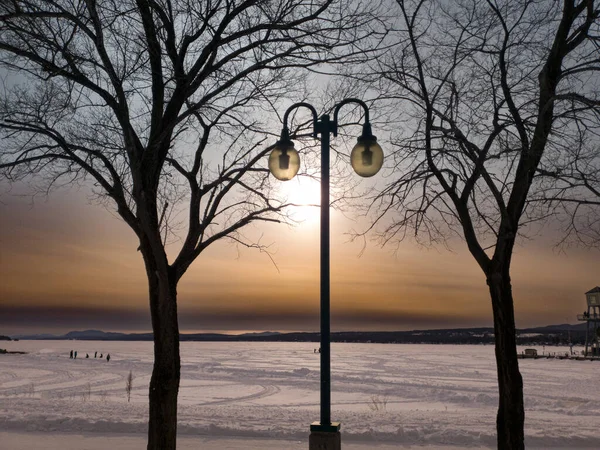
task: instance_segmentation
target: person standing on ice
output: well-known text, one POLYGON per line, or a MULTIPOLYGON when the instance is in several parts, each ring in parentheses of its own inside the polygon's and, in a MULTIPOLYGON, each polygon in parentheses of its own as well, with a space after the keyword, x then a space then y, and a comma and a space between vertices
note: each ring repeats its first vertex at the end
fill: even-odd
POLYGON ((106 359, 108 363, 110 360, 110 354, 107 354, 107 355, 106 359))
POLYGON ((73 359, 73 350, 71 350, 70 353, 70 359, 73 359))
POLYGON ((94 358, 97 358, 97 350, 94 355, 94 358))
POLYGON ((78 358, 77 357, 77 351, 74 351, 74 359, 78 358))

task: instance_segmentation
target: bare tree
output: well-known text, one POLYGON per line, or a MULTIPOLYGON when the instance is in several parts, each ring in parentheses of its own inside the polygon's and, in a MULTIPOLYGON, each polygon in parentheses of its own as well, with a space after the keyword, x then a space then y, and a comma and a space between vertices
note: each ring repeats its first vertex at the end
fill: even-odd
POLYGON ((543 218, 526 207, 531 194, 538 186, 534 177, 544 158, 552 158, 581 127, 598 129, 598 111, 600 96, 599 6, 592 0, 535 1, 469 0, 395 0, 399 18, 389 26, 395 49, 378 60, 377 76, 372 73, 374 64, 370 64, 366 74, 346 74, 363 83, 370 80, 371 95, 379 98, 396 120, 392 179, 371 204, 375 218, 373 226, 383 244, 399 242, 412 234, 419 241, 428 244, 442 242, 454 235, 462 238, 485 276, 492 304, 499 392, 497 423, 498 449, 524 449, 523 381, 518 366, 515 336, 515 320, 510 272, 514 243, 529 221, 543 218))
POLYGON ((544 215, 553 216, 563 229, 558 246, 581 245, 588 248, 600 247, 600 108, 595 108, 595 125, 576 123, 577 131, 559 144, 558 149, 552 149, 552 157, 543 159, 538 170, 538 186, 529 202, 535 208, 544 215))
POLYGON ((260 131, 283 96, 290 100, 303 96, 302 67, 321 71, 324 65, 363 57, 365 38, 371 45, 374 32, 368 28, 372 18, 357 1, 343 0, 5 0, 0 3, 0 66, 5 73, 0 100, 0 170, 11 181, 34 175, 49 185, 78 182, 92 185, 98 199, 114 209, 136 234, 146 270, 154 341, 154 364, 149 391, 148 449, 172 450, 176 447, 177 400, 180 377, 179 333, 177 315, 177 285, 189 266, 211 244, 224 238, 255 247, 260 244, 244 239, 240 229, 251 223, 280 220, 285 205, 272 197, 264 164, 264 134, 260 131), (165 240, 174 233, 182 239, 176 254, 166 254, 165 240))

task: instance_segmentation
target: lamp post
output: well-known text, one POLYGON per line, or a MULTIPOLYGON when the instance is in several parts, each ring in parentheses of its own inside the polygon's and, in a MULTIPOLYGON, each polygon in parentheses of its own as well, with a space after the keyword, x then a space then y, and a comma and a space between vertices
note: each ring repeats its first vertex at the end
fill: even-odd
POLYGON ((320 421, 311 423, 311 441, 310 448, 317 448, 325 450, 332 450, 340 448, 340 422, 331 422, 330 319, 330 152, 330 133, 337 137, 338 129, 338 114, 341 107, 350 103, 358 104, 363 108, 365 118, 362 133, 351 153, 351 165, 357 174, 364 177, 371 177, 379 171, 383 163, 383 152, 372 132, 367 105, 361 100, 350 98, 342 101, 334 107, 333 120, 326 113, 319 118, 315 108, 306 102, 296 103, 289 107, 284 115, 281 136, 271 153, 269 159, 269 170, 274 177, 283 181, 291 180, 298 172, 300 165, 299 156, 290 137, 288 119, 290 112, 301 107, 308 108, 312 114, 314 139, 321 135, 321 196, 320 219, 320 369, 320 421))

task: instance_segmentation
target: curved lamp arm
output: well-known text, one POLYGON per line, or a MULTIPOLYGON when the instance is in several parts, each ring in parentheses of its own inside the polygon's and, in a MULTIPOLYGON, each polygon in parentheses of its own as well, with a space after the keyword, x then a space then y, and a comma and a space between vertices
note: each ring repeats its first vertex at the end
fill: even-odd
POLYGON ((307 108, 311 111, 313 118, 313 137, 317 138, 317 134, 316 125, 318 119, 318 115, 316 110, 313 106, 308 103, 304 102, 299 102, 290 106, 286 111, 283 118, 283 128, 281 137, 280 141, 290 141, 288 122, 289 114, 294 110, 298 108, 303 107, 307 108))
POLYGON ((333 118, 334 127, 333 131, 333 135, 336 136, 338 135, 338 116, 340 108, 343 106, 350 103, 354 103, 357 104, 363 108, 365 116, 365 122, 363 126, 363 136, 372 136, 370 121, 369 116, 369 110, 367 104, 363 101, 359 99, 353 98, 349 98, 342 101, 335 106, 333 118))

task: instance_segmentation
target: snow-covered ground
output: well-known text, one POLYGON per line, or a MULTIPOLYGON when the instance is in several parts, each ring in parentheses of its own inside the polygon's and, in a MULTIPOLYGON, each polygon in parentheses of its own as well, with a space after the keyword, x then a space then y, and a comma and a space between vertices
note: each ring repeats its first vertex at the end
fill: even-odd
MULTIPOLYGON (((493 448, 495 443, 495 418, 497 399, 494 351, 492 346, 332 344, 332 419, 341 421, 344 447, 350 450, 371 448, 385 450, 402 446, 424 448, 493 448)), ((143 449, 147 424, 147 391, 152 365, 152 342, 49 341, 0 342, 0 347, 15 351, 27 351, 26 355, 0 354, 0 449, 52 448, 52 438, 60 449, 143 449), (127 401, 125 382, 130 370, 134 376, 131 402, 127 401), (94 351, 111 354, 111 362, 94 358, 94 351), (79 351, 77 360, 68 359, 70 349, 79 351)), ((227 449, 250 449, 275 448, 289 450, 307 448, 308 425, 319 417, 319 354, 314 353, 315 343, 209 343, 187 342, 181 344, 182 378, 179 399, 179 420, 180 448, 227 449)), ((525 390, 527 448, 600 448, 598 425, 600 418, 600 362, 539 359, 520 361, 525 390)), ((564 354, 568 349, 552 347, 545 350, 564 354)))

